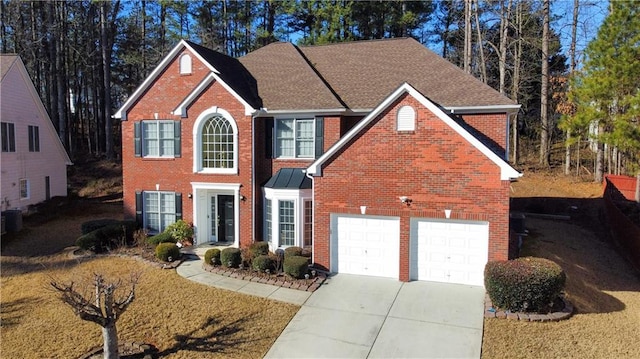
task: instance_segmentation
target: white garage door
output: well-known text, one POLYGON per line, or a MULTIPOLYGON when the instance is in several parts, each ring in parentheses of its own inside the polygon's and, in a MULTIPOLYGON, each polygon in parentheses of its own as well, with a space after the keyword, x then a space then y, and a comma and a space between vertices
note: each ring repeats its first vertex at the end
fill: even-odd
POLYGON ((411 279, 465 284, 483 286, 484 279, 483 272, 488 259, 489 224, 485 222, 467 222, 450 220, 411 219, 411 279))
POLYGON ((331 272, 387 277, 399 279, 399 240, 400 222, 398 217, 379 217, 331 214, 331 272))

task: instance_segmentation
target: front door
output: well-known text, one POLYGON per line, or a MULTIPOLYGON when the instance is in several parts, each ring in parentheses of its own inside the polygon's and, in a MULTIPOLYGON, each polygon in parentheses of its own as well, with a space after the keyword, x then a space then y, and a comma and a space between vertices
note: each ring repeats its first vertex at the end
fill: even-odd
POLYGON ((217 207, 218 211, 218 226, 217 224, 218 239, 222 241, 229 242, 234 242, 235 225, 234 220, 234 196, 230 195, 218 195, 217 207))

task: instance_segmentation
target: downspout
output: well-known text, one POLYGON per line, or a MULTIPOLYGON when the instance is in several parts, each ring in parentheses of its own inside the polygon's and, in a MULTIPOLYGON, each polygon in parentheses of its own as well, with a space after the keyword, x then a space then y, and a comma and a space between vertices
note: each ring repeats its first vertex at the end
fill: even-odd
POLYGON ((505 145, 506 143, 505 153, 504 157, 505 161, 509 162, 510 152, 510 124, 511 120, 514 115, 513 113, 508 113, 507 111, 506 122, 506 140, 505 145))
MULTIPOLYGON (((312 180, 312 210, 313 226, 314 228, 316 223, 315 218, 315 210, 316 206, 315 195, 315 189, 314 176, 310 175, 305 169, 305 175, 312 180)), ((315 263, 315 245, 316 241, 315 240, 315 236, 316 232, 315 229, 312 229, 312 264, 315 263)))

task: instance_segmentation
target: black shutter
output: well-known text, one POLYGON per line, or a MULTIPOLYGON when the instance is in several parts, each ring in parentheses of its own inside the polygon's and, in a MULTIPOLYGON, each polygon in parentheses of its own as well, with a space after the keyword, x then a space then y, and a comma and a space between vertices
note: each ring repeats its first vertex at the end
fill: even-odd
POLYGON ((29 152, 33 152, 35 151, 34 140, 34 126, 28 126, 28 140, 29 152))
POLYGON ((136 211, 136 222, 140 228, 143 226, 143 192, 136 191, 135 195, 136 211))
POLYGON ((323 137, 324 129, 324 118, 322 117, 316 117, 315 122, 315 158, 319 158, 323 153, 323 143, 324 135, 323 137))
POLYGON ((265 122, 265 154, 266 158, 274 158, 273 144, 274 128, 274 122, 273 118, 267 118, 265 122))
POLYGON ((176 221, 179 220, 181 220, 183 218, 182 209, 182 193, 175 193, 175 209, 176 221))
POLYGON ((179 158, 177 157, 181 157, 181 121, 175 121, 174 124, 174 157, 179 158))
POLYGON ((40 152, 39 139, 39 128, 38 126, 34 126, 34 145, 35 152, 40 152))
POLYGON ((142 155, 142 151, 141 130, 141 126, 142 122, 135 122, 134 125, 134 147, 135 157, 141 157, 142 155))

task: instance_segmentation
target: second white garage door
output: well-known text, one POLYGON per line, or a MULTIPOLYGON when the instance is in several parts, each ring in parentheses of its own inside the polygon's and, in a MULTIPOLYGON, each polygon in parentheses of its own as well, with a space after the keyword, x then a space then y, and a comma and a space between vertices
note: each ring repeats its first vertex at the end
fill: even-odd
POLYGON ((400 220, 396 217, 379 217, 331 214, 331 272, 387 277, 399 279, 399 244, 400 220))
POLYGON ((464 284, 484 286, 484 268, 488 259, 489 224, 485 222, 467 222, 451 220, 419 219, 413 218, 411 222, 411 252, 410 275, 411 279, 464 284))

